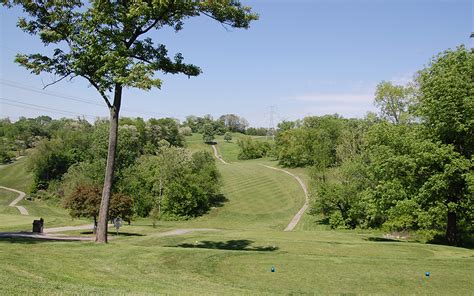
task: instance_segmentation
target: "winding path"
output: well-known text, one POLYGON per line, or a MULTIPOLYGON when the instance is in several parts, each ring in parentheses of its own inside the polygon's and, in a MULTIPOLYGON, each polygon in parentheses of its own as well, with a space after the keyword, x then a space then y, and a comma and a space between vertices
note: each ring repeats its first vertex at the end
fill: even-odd
POLYGON ((216 147, 214 143, 213 145, 211 145, 213 149, 215 157, 220 160, 223 164, 229 164, 222 158, 223 157, 219 155, 216 147))
POLYGON ((24 192, 14 189, 2 186, 0 186, 0 189, 2 189, 14 192, 20 195, 8 205, 11 207, 15 207, 19 210, 22 215, 29 215, 28 211, 22 206, 17 206, 17 203, 21 201, 26 195, 24 192))
POLYGON ((290 222, 287 226, 284 231, 292 231, 296 226, 304 213, 309 206, 309 200, 308 191, 306 186, 300 178, 296 175, 288 171, 281 169, 265 165, 261 165, 267 168, 283 172, 293 177, 297 180, 305 194, 305 202, 303 206, 297 213, 290 222))

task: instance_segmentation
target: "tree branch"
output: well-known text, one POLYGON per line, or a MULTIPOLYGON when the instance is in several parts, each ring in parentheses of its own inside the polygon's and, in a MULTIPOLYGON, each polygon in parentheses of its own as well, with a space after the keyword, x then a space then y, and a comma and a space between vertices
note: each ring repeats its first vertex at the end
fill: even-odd
MULTIPOLYGON (((73 73, 69 73, 59 79, 56 80, 52 82, 45 85, 43 82, 43 90, 50 86, 55 84, 61 81, 66 78, 73 73)), ((74 77, 73 75, 72 79, 74 77)))
POLYGON ((130 55, 130 57, 131 57, 144 62, 149 64, 153 63, 153 62, 144 58, 140 57, 136 55, 130 55))
POLYGON ((107 95, 101 90, 97 83, 95 83, 92 79, 85 75, 79 75, 81 76, 88 80, 90 84, 96 88, 96 89, 100 94, 104 100, 106 104, 109 109, 113 107, 112 106, 107 95))
POLYGON ((206 16, 215 20, 220 23, 223 28, 228 32, 229 32, 233 31, 231 30, 226 26, 228 26, 232 27, 232 23, 224 22, 226 21, 221 21, 215 17, 211 14, 202 11, 199 13, 201 13, 206 16))

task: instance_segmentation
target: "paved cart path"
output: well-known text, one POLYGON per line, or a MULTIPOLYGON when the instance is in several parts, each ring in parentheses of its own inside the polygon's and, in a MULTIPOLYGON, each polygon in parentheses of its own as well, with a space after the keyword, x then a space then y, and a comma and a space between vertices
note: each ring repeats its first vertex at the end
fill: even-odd
POLYGON ((24 192, 14 189, 2 186, 0 186, 0 189, 2 189, 14 192, 18 194, 18 197, 9 204, 10 207, 15 207, 19 210, 22 215, 29 215, 28 211, 22 206, 17 206, 17 203, 21 201, 26 195, 24 192))
POLYGON ((296 175, 288 171, 281 169, 265 165, 261 165, 270 169, 271 169, 283 172, 295 178, 300 185, 305 195, 305 202, 303 206, 297 213, 290 222, 287 226, 284 231, 292 231, 296 226, 309 205, 309 200, 308 191, 306 186, 302 180, 296 175))
POLYGON ((213 149, 215 157, 219 160, 224 164, 228 164, 218 153, 216 146, 214 144, 212 145, 211 145, 213 149))

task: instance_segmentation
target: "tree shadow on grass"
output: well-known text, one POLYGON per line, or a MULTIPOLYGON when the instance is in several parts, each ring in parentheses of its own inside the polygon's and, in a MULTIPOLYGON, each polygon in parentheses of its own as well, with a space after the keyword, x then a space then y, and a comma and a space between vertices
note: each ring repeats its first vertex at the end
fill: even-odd
MULTIPOLYGON (((23 244, 28 245, 42 243, 53 243, 51 242, 58 243, 59 243, 82 242, 80 241, 82 240, 75 240, 73 239, 69 240, 49 238, 47 239, 43 238, 29 237, 1 237, 0 239, 0 243, 23 244)), ((86 241, 82 241, 83 242, 88 242, 86 241)))
POLYGON ((225 204, 224 203, 228 201, 228 199, 222 194, 216 194, 209 198, 209 203, 211 207, 221 207, 225 204))
MULTIPOLYGON (((474 235, 462 235, 459 239, 458 245, 452 247, 456 247, 470 249, 474 249, 474 235)), ((438 234, 426 242, 429 244, 442 245, 451 246, 445 237, 444 234, 438 234)))
POLYGON ((317 219, 314 221, 319 225, 329 225, 329 217, 323 217, 325 218, 317 219))
POLYGON ((367 237, 369 238, 365 238, 365 240, 375 242, 405 242, 400 240, 395 239, 380 237, 367 237))
POLYGON ((14 238, 6 237, 0 239, 0 243, 22 244, 27 244, 25 245, 41 243, 46 242, 52 242, 44 239, 28 238, 14 238))
POLYGON ((279 248, 275 246, 261 247, 263 246, 250 246, 254 242, 250 240, 229 240, 225 242, 220 241, 216 242, 217 241, 200 241, 195 244, 185 243, 174 246, 172 247, 191 248, 217 249, 226 250, 232 250, 251 251, 270 252, 278 250, 279 248))
MULTIPOLYGON (((119 230, 118 236, 146 236, 144 235, 139 233, 135 233, 121 232, 119 230)), ((91 235, 94 233, 91 231, 83 231, 85 232, 80 232, 80 234, 87 235, 91 235)), ((109 231, 108 234, 110 236, 117 236, 117 233, 112 231, 109 231)))

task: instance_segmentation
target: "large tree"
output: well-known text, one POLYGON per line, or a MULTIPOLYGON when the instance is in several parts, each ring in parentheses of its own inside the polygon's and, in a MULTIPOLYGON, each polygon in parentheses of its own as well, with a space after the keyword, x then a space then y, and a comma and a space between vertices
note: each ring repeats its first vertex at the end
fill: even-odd
POLYGON ((170 59, 165 45, 154 43, 151 37, 147 35, 150 31, 170 27, 176 31, 182 30, 185 19, 202 15, 209 17, 226 26, 241 28, 248 28, 251 21, 255 20, 259 17, 252 12, 250 7, 243 6, 236 0, 192 1, 150 0, 89 1, 87 4, 80 0, 54 1, 2 0, 3 5, 8 7, 19 5, 28 17, 19 19, 18 26, 27 33, 39 36, 44 45, 55 47, 49 56, 38 53, 29 55, 17 54, 16 61, 36 75, 45 72, 54 74, 58 77, 53 83, 66 79, 81 77, 87 80, 101 95, 110 112, 109 142, 107 164, 101 202, 96 242, 107 243, 107 217, 113 180, 118 133, 118 121, 123 89, 128 87, 146 90, 161 86, 161 79, 154 77, 157 71, 175 74, 181 73, 191 77, 201 74, 201 69, 195 65, 183 63, 183 56, 179 53, 170 59))
MULTIPOLYGON (((463 158, 458 161, 469 161, 472 169, 473 165, 474 139, 474 82, 473 78, 474 52, 467 49, 463 46, 459 46, 456 50, 448 50, 433 58, 429 65, 418 73, 417 82, 419 86, 420 94, 417 106, 417 112, 425 126, 431 131, 431 136, 434 141, 440 141, 446 145, 452 146, 463 158)), ((465 201, 472 208, 473 202, 472 191, 468 190, 470 177, 467 173, 460 180, 450 179, 452 186, 447 195, 448 201, 453 205, 449 208, 447 219, 446 237, 449 243, 458 244, 458 225, 462 207, 458 206, 465 201)), ((459 166, 452 168, 459 170, 459 166)))

